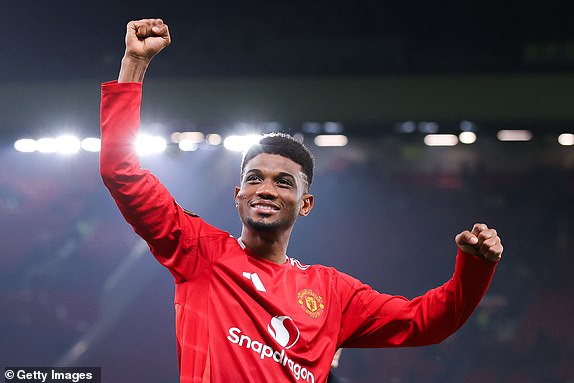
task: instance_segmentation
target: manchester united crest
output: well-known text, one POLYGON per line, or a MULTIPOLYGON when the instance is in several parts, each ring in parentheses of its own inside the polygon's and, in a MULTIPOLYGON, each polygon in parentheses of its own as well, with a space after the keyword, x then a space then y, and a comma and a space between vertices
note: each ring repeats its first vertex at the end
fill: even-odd
POLYGON ((300 306, 309 316, 313 318, 317 318, 321 315, 324 310, 325 306, 323 302, 323 298, 319 295, 309 289, 303 289, 297 293, 298 302, 300 306))

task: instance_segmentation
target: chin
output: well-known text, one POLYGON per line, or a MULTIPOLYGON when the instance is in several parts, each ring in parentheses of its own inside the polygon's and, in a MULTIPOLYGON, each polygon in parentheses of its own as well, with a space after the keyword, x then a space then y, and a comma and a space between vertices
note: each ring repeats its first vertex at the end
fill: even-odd
POLYGON ((246 224, 252 229, 263 232, 270 232, 280 230, 283 225, 279 222, 268 222, 256 221, 248 218, 246 224))

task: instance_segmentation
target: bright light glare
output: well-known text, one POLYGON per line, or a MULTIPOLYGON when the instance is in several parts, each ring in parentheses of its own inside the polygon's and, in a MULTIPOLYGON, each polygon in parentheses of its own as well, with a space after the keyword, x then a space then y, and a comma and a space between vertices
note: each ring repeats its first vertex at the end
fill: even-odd
POLYGON ((136 140, 135 147, 136 151, 139 155, 156 154, 163 152, 167 147, 167 142, 163 137, 144 134, 139 134, 136 140))
POLYGON ((428 146, 455 146, 458 142, 458 137, 453 134, 429 134, 424 137, 424 143, 428 146))
POLYGON ((559 135, 558 140, 559 144, 565 146, 573 146, 574 144, 574 134, 568 133, 564 133, 559 135))
POLYGON ((63 135, 56 138, 57 146, 57 152, 63 154, 73 154, 77 153, 80 149, 80 141, 77 137, 68 135, 63 135))
POLYGON ((458 137, 461 143, 466 144, 471 144, 475 142, 477 138, 476 134, 473 132, 469 131, 465 131, 465 132, 460 133, 458 137))
POLYGON ((84 151, 91 152, 99 152, 101 148, 101 142, 99 138, 88 137, 88 138, 83 139, 81 142, 81 147, 84 151))
POLYGON ((183 151, 196 151, 201 143, 205 140, 204 134, 200 132, 176 132, 171 135, 172 142, 177 143, 180 150, 183 151))
POLYGON ((27 153, 35 152, 38 148, 37 141, 33 139, 19 139, 14 143, 14 147, 17 151, 27 153))
POLYGON ((253 145, 259 142, 262 136, 253 134, 254 135, 246 135, 240 136, 236 135, 228 136, 224 141, 224 147, 229 150, 232 151, 242 152, 249 149, 253 145))
POLYGON ((46 138, 41 138, 37 140, 37 151, 41 153, 53 153, 57 152, 58 148, 58 143, 56 139, 55 138, 45 137, 46 138))
POLYGON ((206 136, 206 140, 209 145, 211 145, 216 146, 221 144, 222 142, 222 137, 218 134, 209 134, 206 136))
POLYGON ((344 135, 319 135, 314 138, 314 142, 316 146, 325 147, 341 147, 347 145, 349 139, 344 135))
POLYGON ((185 140, 192 143, 198 144, 203 142, 205 138, 204 134, 200 132, 176 132, 171 135, 171 139, 173 143, 179 143, 185 140))
POLYGON ((195 142, 191 140, 184 139, 179 141, 178 146, 181 151, 196 151, 198 148, 198 144, 195 142))
POLYGON ((527 130, 500 130, 497 134, 497 138, 501 141, 530 141, 532 138, 532 133, 527 130))

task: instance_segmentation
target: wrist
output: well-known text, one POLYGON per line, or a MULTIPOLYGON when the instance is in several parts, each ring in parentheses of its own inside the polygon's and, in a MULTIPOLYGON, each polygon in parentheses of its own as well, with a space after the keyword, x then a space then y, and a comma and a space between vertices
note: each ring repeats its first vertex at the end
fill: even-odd
POLYGON ((131 56, 126 54, 121 60, 121 64, 120 73, 118 77, 118 82, 142 82, 144 78, 145 73, 150 62, 150 59, 131 56))

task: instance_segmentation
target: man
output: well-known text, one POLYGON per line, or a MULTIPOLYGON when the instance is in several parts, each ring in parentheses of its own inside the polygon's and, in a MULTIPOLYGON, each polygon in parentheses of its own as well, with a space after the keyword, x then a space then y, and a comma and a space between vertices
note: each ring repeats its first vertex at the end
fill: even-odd
POLYGON ((422 345, 440 342, 459 328, 470 315, 486 291, 502 252, 502 245, 496 231, 481 223, 455 237, 458 253, 453 277, 443 285, 411 300, 377 292, 353 278, 332 268, 306 265, 286 255, 291 232, 298 216, 307 216, 313 208, 314 198, 310 191, 313 175, 313 158, 304 146, 289 136, 278 134, 265 137, 247 152, 241 166, 241 181, 235 192, 235 201, 242 224, 241 236, 236 239, 180 207, 165 188, 149 171, 141 169, 132 145, 139 127, 142 81, 150 60, 171 42, 168 27, 159 18, 128 22, 126 38, 126 48, 117 82, 103 83, 102 88, 101 121, 102 130, 101 175, 125 218, 146 241, 157 260, 174 275, 176 286, 175 298, 176 332, 181 382, 326 382, 335 350, 346 347, 389 347, 422 345))

